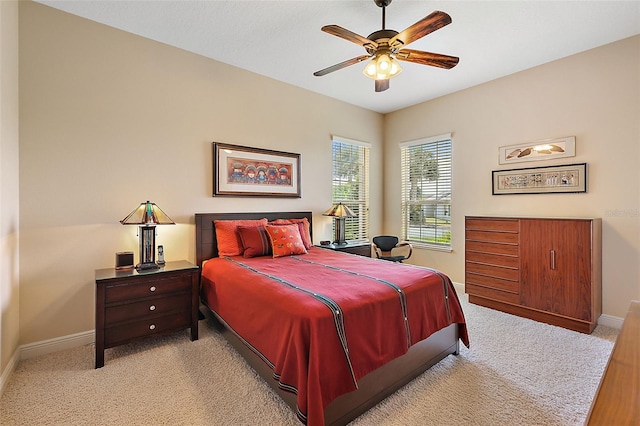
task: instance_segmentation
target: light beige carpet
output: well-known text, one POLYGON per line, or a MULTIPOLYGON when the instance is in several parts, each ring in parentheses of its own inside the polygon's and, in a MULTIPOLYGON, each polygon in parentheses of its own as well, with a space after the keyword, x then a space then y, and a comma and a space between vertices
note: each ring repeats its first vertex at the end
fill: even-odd
MULTIPOLYGON (((200 340, 191 342, 186 331, 157 340, 151 340, 107 350, 105 368, 94 370, 94 346, 81 347, 20 362, 0 401, 0 425, 300 425, 290 410, 205 321, 200 321, 200 340)), ((460 356, 450 356, 352 423, 356 426, 380 425, 582 425, 619 330, 599 326, 592 335, 585 335, 469 304, 464 294, 460 296, 469 327, 471 350, 461 346, 460 356)))

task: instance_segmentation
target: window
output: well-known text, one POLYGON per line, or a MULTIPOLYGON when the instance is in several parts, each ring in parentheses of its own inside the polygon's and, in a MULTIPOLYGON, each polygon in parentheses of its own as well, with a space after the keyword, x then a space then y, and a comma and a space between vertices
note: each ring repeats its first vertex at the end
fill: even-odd
POLYGON ((402 202, 402 238, 413 243, 439 249, 451 250, 451 202, 452 188, 451 184, 452 158, 452 143, 450 134, 409 142, 401 144, 402 202))
POLYGON ((335 205, 340 202, 349 207, 358 217, 345 219, 345 239, 350 240, 367 240, 369 236, 369 158, 370 144, 334 136, 332 144, 332 201, 335 205))

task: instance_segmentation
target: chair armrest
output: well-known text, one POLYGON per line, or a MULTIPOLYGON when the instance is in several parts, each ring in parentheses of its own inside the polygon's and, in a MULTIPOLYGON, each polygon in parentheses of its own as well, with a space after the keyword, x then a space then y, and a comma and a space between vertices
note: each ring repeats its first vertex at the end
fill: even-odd
POLYGON ((376 256, 376 258, 380 258, 382 254, 380 249, 379 249, 375 243, 372 243, 372 247, 376 256))
POLYGON ((411 257, 413 249, 412 245, 408 242, 404 241, 406 242, 400 242, 394 247, 397 248, 404 247, 408 247, 409 249, 408 256, 407 254, 406 259, 408 259, 411 257))

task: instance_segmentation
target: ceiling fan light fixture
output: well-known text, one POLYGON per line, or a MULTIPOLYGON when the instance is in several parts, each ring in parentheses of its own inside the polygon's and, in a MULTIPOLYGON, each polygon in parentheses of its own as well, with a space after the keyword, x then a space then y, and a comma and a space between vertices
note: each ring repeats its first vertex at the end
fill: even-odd
POLYGON ((379 53, 371 60, 363 70, 363 74, 369 78, 376 80, 386 80, 394 77, 401 73, 402 69, 398 63, 393 57, 386 53, 379 53))

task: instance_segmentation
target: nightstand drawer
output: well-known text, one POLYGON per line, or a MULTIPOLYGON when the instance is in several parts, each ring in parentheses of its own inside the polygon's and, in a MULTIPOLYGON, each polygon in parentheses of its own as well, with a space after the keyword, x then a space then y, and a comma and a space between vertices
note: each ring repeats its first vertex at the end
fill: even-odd
POLYGON ((105 309, 105 326, 109 326, 116 323, 129 320, 140 319, 148 317, 155 317, 164 315, 175 312, 190 312, 191 308, 191 292, 184 293, 165 297, 146 299, 142 301, 111 306, 105 309))
POLYGON ((341 251, 343 251, 349 253, 367 257, 371 257, 371 245, 369 244, 364 244, 357 246, 349 247, 341 251))
POLYGON ((148 280, 137 280, 134 282, 124 282, 120 284, 107 285, 105 289, 105 303, 111 303, 158 295, 174 293, 184 291, 189 291, 191 287, 191 273, 184 273, 167 277, 150 276, 148 280))
POLYGON ((187 311, 165 316, 152 318, 135 322, 123 324, 118 326, 105 328, 104 342, 106 348, 122 344, 135 339, 169 331, 180 330, 189 327, 191 319, 191 313, 187 311))

